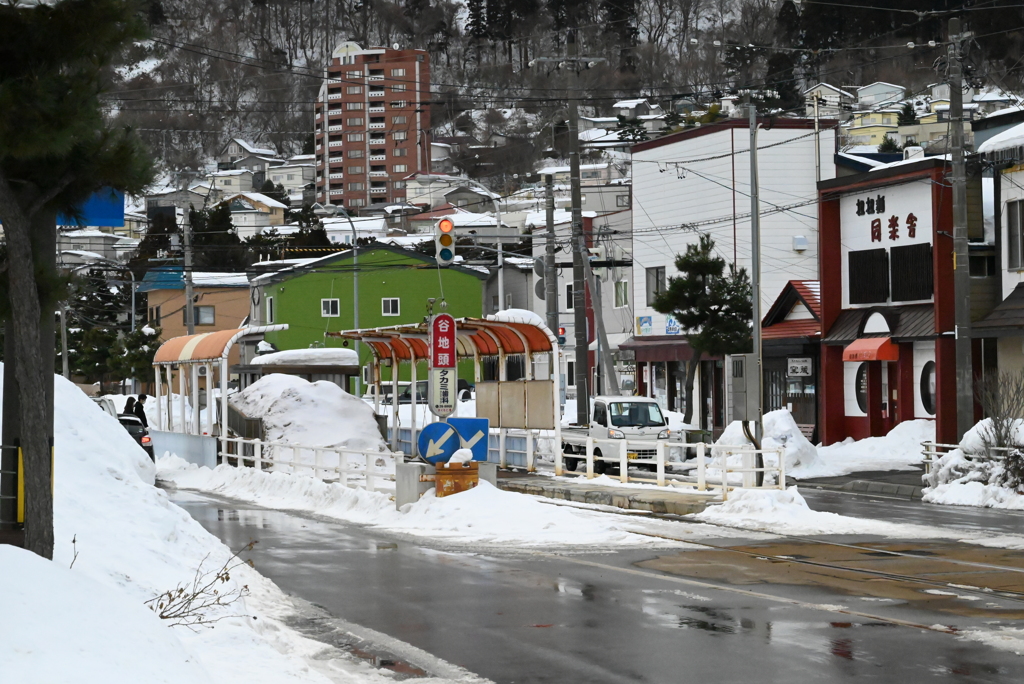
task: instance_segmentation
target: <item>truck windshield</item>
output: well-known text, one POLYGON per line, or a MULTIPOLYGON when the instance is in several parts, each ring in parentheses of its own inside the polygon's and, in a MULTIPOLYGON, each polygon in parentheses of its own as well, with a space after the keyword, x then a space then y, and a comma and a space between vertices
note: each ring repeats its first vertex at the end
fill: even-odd
POLYGON ((651 402, 614 402, 609 405, 609 412, 611 420, 611 425, 616 427, 627 426, 631 427, 662 426, 665 422, 658 404, 651 402))

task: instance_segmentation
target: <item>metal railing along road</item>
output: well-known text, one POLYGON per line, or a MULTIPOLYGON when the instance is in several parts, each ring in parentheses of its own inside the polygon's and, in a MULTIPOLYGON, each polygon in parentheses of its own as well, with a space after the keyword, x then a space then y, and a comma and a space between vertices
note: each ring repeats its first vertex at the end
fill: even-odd
POLYGON ((698 491, 721 489, 723 500, 727 499, 729 489, 755 487, 757 473, 774 474, 774 482, 761 488, 785 489, 785 462, 782 448, 757 449, 750 445, 737 446, 710 444, 702 442, 681 444, 659 440, 598 439, 589 436, 586 440, 585 454, 563 453, 561 449, 556 449, 555 473, 561 475, 564 471, 565 457, 586 462, 585 477, 590 480, 596 476, 595 463, 602 462, 619 468, 620 482, 654 483, 665 487, 669 481, 666 475, 666 453, 668 449, 682 446, 695 449, 696 455, 696 478, 695 483, 672 479, 673 484, 695 484, 698 491), (638 466, 654 466, 655 478, 631 476, 629 469, 638 466), (775 455, 775 465, 756 466, 756 454, 764 456, 775 455), (742 481, 739 485, 730 482, 729 474, 742 474, 742 481), (741 465, 729 464, 729 456, 742 456, 741 465), (709 482, 708 470, 718 473, 718 477, 712 476, 709 482), (710 462, 706 458, 709 447, 712 455, 710 462), (653 452, 654 456, 639 456, 653 452))
MULTIPOLYGON (((935 461, 942 456, 947 455, 951 450, 961 449, 960 445, 956 444, 946 444, 931 442, 922 442, 922 447, 923 461, 926 475, 930 475, 935 461)), ((970 460, 992 459, 1004 457, 1007 452, 1013 450, 1009 447, 985 447, 983 452, 977 453, 964 452, 964 457, 970 460)))
POLYGON ((218 439, 221 447, 217 457, 220 463, 242 467, 251 467, 257 470, 271 470, 310 476, 328 482, 336 482, 346 487, 390 491, 394 488, 395 463, 403 458, 403 452, 362 451, 335 447, 311 446, 238 437, 223 437, 218 439), (382 487, 377 484, 390 483, 382 487))

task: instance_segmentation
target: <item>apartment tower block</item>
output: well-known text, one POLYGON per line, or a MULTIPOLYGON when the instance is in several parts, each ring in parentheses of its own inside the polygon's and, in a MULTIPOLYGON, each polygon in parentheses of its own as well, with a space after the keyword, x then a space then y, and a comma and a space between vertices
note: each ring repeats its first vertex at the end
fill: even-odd
POLYGON ((430 169, 429 103, 430 95, 429 55, 424 50, 376 48, 363 49, 353 42, 344 42, 334 50, 315 107, 316 196, 319 203, 343 206, 356 214, 406 201, 405 179, 416 172, 428 173, 430 169))

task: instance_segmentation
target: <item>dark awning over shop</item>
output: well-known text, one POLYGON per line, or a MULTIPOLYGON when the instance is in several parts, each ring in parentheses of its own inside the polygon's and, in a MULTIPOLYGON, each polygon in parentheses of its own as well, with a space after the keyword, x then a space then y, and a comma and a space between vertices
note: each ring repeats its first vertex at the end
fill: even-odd
POLYGON ((880 307, 842 311, 822 340, 825 345, 847 345, 860 338, 891 338, 895 342, 932 339, 936 337, 934 317, 934 308, 932 304, 925 304, 901 307, 880 307), (863 333, 864 324, 873 313, 881 313, 889 322, 890 333, 863 333))
POLYGON ((1019 283, 1007 297, 1001 302, 984 318, 972 324, 972 337, 979 338, 1017 336, 1024 336, 1024 283, 1019 283))
POLYGON ((633 337, 619 345, 619 350, 633 351, 636 356, 636 361, 643 362, 688 361, 693 357, 693 350, 685 339, 680 336, 645 336, 643 337, 633 337))

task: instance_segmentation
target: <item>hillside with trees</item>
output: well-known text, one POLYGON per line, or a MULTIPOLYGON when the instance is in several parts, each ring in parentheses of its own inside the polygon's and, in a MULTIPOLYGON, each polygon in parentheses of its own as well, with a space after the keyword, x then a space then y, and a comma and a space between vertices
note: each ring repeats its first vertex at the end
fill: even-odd
MULTIPOLYGON (((755 0, 291 0, 147 0, 150 38, 128 50, 114 76, 117 84, 106 105, 115 118, 133 124, 157 155, 173 168, 194 167, 232 135, 243 135, 290 154, 311 149, 312 107, 332 49, 341 41, 427 49, 431 54, 434 97, 431 120, 436 130, 467 133, 490 125, 525 142, 530 160, 547 144, 528 145, 529 141, 552 140, 564 125, 566 88, 579 88, 582 101, 592 114, 607 115, 618 98, 644 96, 668 106, 674 97, 708 104, 724 94, 756 90, 766 105, 782 111, 800 108, 803 88, 820 80, 847 87, 881 80, 900 83, 914 92, 940 79, 947 14, 929 14, 962 6, 955 2, 915 0, 878 1, 863 9, 851 4, 755 0), (564 56, 567 32, 576 27, 580 54, 601 59, 579 73, 570 73, 555 63, 530 64, 535 58, 564 56), (526 116, 505 116, 510 110, 526 116)), ((1024 7, 1013 0, 980 0, 960 14, 976 38, 969 57, 969 80, 1010 90, 1018 90, 1024 73, 1022 32, 1005 27, 1024 25, 1024 7)))

